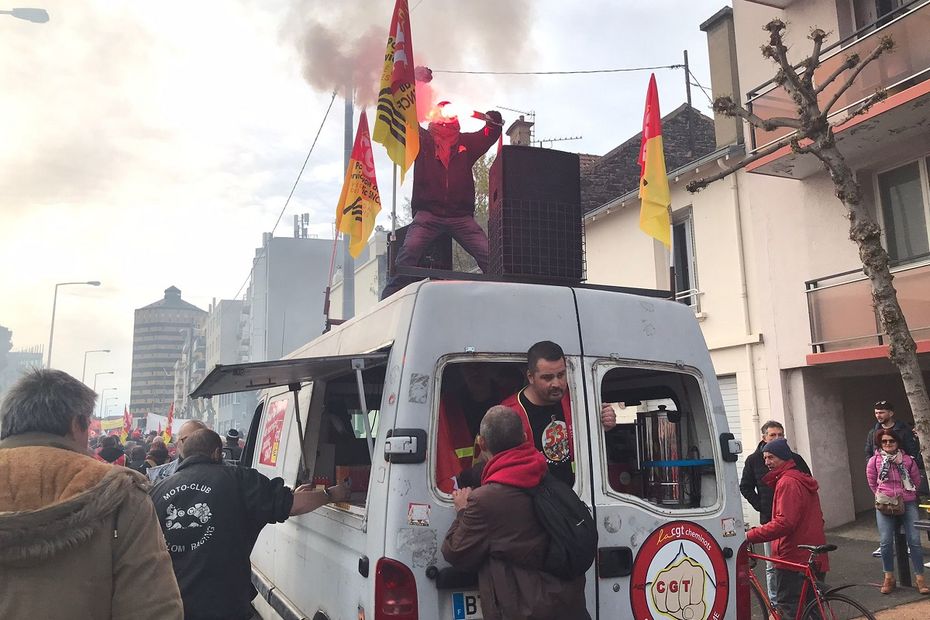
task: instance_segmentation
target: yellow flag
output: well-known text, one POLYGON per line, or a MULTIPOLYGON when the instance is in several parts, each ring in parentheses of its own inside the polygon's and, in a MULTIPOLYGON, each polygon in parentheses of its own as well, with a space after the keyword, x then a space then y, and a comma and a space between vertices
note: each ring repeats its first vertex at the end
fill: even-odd
POLYGON ((354 144, 337 209, 336 216, 337 230, 350 236, 349 249, 352 257, 356 258, 364 248, 375 225, 375 219, 381 208, 380 198, 377 185, 373 155, 366 114, 363 110, 360 116, 354 144))
POLYGON ((667 247, 671 247, 669 206, 671 202, 664 156, 659 103, 655 78, 652 74, 649 83, 644 118, 640 156, 641 176, 639 195, 641 202, 640 227, 644 232, 663 243, 667 247))
POLYGON ((373 136, 375 141, 384 145, 391 160, 400 167, 402 183, 406 172, 416 159, 419 149, 419 126, 417 121, 413 50, 407 0, 397 0, 392 19, 385 55, 373 136))

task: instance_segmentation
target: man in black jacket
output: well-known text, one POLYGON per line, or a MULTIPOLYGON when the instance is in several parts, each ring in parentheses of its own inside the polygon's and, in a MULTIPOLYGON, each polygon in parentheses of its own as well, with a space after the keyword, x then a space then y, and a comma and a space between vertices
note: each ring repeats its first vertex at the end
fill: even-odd
MULTIPOLYGON (((414 217, 395 262, 398 267, 417 265, 427 247, 442 234, 450 234, 476 261, 481 271, 487 273, 489 256, 488 237, 475 220, 475 186, 472 168, 477 161, 501 135, 503 122, 499 111, 487 111, 485 128, 476 132, 460 133, 458 117, 441 117, 429 123, 428 129, 419 128, 419 151, 414 166, 414 177, 411 207, 414 217)), ((410 282, 410 277, 395 276, 386 286, 382 295, 383 300, 410 282)))
MULTIPOLYGON (((740 484, 740 490, 742 495, 760 515, 760 524, 763 525, 771 521, 774 489, 762 482, 763 477, 770 472, 763 460, 763 450, 766 444, 776 439, 784 438, 784 426, 779 422, 771 419, 761 427, 762 438, 755 451, 746 458, 740 484)), ((773 604, 777 604, 777 598, 775 578, 775 566, 767 562, 766 573, 768 594, 773 604)), ((811 471, 802 457, 796 453, 791 453, 797 469, 803 473, 811 476, 811 471)), ((765 554, 771 556, 770 543, 765 543, 765 554)))
POLYGON ((260 532, 266 524, 283 522, 290 516, 304 514, 332 501, 343 501, 349 497, 349 487, 346 483, 320 491, 306 484, 291 492, 280 478, 270 479, 251 468, 223 465, 222 442, 218 434, 207 428, 190 433, 181 445, 183 459, 175 474, 161 481, 150 492, 165 538, 183 600, 185 620, 245 620, 252 617, 251 601, 257 593, 251 583, 250 554, 260 532))

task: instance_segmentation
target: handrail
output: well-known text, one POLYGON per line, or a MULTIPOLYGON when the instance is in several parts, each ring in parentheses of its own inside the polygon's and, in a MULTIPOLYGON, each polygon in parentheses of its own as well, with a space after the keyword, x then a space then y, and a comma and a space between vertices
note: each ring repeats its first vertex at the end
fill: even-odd
MULTIPOLYGON (((805 292, 808 293, 862 281, 869 279, 865 275, 862 268, 858 268, 805 281, 805 292), (820 286, 817 284, 823 281, 846 276, 851 274, 862 273, 862 277, 846 280, 836 283, 820 286)), ((900 273, 930 265, 930 252, 907 259, 908 263, 904 263, 897 261, 890 269, 891 273, 900 273), (916 258, 919 262, 913 262, 916 258)))
MULTIPOLYGON (((867 36, 884 29, 908 13, 920 8, 925 4, 930 4, 930 0, 914 0, 899 7, 833 44, 823 49, 820 56, 821 61, 831 57, 842 51, 842 48, 833 53, 835 49, 847 47, 847 43, 861 41, 866 31, 873 30, 867 36)), ((767 93, 777 86, 774 77, 755 88, 747 92, 746 104, 767 93), (773 86, 762 92, 758 92, 769 85, 773 86)), ((798 70, 803 65, 799 63, 793 67, 798 70)))

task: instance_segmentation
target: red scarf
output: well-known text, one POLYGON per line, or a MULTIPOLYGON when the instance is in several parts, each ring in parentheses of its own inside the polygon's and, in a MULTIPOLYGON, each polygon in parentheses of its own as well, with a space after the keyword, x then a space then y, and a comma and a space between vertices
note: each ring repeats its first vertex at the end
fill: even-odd
POLYGON ((500 452, 492 457, 485 466, 482 475, 482 485, 493 482, 521 488, 532 488, 538 485, 549 469, 545 459, 532 443, 525 442, 514 448, 500 452))
POLYGON ((436 156, 447 169, 448 169, 453 145, 457 142, 460 134, 460 127, 457 120, 444 123, 429 123, 428 130, 434 141, 436 156))

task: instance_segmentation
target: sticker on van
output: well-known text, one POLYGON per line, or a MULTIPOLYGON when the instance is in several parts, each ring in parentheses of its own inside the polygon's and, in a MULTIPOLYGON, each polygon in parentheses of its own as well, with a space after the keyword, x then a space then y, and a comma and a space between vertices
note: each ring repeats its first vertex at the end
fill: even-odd
POLYGON ((714 538, 706 529, 692 522, 676 521, 666 524, 651 533, 643 544, 634 562, 631 578, 631 603, 635 618, 669 618, 679 620, 722 620, 727 607, 729 588, 728 572, 722 551, 714 538))
POLYGON ((482 615, 480 603, 480 594, 473 591, 471 592, 457 592, 452 594, 453 606, 453 620, 482 620, 482 615))
POLYGON ((277 463, 280 444, 280 439, 283 428, 286 410, 287 410, 287 399, 280 399, 270 403, 264 426, 259 462, 264 465, 274 467, 277 463))

